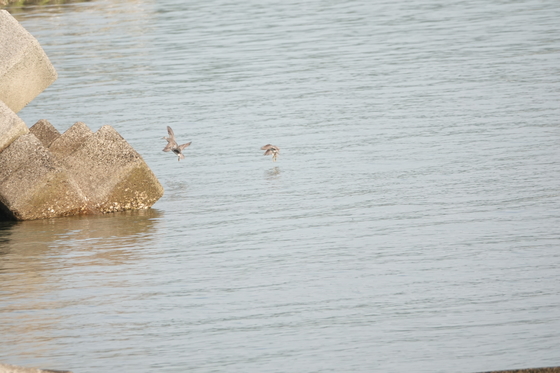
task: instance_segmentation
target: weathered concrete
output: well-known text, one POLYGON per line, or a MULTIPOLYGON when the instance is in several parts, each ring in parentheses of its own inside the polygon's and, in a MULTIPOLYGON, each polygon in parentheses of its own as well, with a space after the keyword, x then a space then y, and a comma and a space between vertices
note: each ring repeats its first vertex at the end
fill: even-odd
POLYGON ((88 200, 66 169, 59 163, 34 135, 30 133, 19 137, 0 153, 0 209, 3 215, 9 218, 17 220, 31 220, 88 213, 87 204, 88 200))
POLYGON ((144 209, 153 205, 163 194, 163 188, 141 156, 110 126, 104 126, 94 133, 82 122, 78 122, 61 135, 47 120, 41 120, 34 125, 31 132, 16 139, 0 153, 0 214, 9 219, 22 220, 30 220, 80 214, 103 213, 136 209, 144 209), (51 143, 48 148, 44 145, 51 143))
POLYGON ((28 128, 22 120, 7 106, 0 100, 0 152, 4 149, 20 136, 29 132, 28 128))
POLYGON ((148 208, 163 195, 163 188, 153 173, 139 154, 110 126, 104 126, 85 140, 80 147, 69 156, 64 159, 63 163, 89 200, 89 206, 90 210, 106 213, 108 212, 148 208))
POLYGON ((29 130, 16 113, 57 78, 57 74, 38 42, 6 11, 0 11, 0 218, 20 220, 29 220, 90 213, 100 213, 147 208, 154 204, 163 194, 163 188, 142 158, 111 126, 104 126, 94 134, 83 122, 77 122, 62 135, 46 120, 40 120, 29 130))
POLYGON ((13 112, 17 113, 46 88, 57 79, 57 73, 37 40, 28 32, 5 10, 0 10, 0 58, 0 98, 13 112))
POLYGON ((67 156, 72 153, 82 145, 88 137, 92 135, 93 133, 85 123, 81 122, 77 122, 50 144, 49 149, 58 159, 63 159, 67 156))
POLYGON ((61 136, 60 132, 48 121, 46 119, 42 119, 37 122, 30 128, 30 132, 34 134, 42 143, 46 147, 48 148, 54 140, 61 136))
POLYGON ((72 373, 71 371, 65 370, 57 370, 43 369, 23 367, 13 365, 5 364, 0 363, 0 373, 72 373))

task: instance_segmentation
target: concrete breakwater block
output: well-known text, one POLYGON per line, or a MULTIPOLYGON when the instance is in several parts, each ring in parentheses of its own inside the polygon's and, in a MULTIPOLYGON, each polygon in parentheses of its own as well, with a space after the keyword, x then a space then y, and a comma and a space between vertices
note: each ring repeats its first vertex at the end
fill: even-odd
POLYGON ((85 123, 81 122, 77 122, 72 126, 68 130, 51 142, 49 149, 57 158, 62 159, 71 154, 82 145, 89 136, 93 134, 93 133, 85 123))
POLYGON ((60 132, 48 121, 44 119, 40 119, 36 124, 32 126, 29 130, 32 133, 40 140, 43 145, 48 148, 54 140, 61 136, 60 132))
POLYGON ((36 39, 28 32, 5 10, 0 10, 0 98, 13 112, 17 113, 26 105, 57 79, 57 74, 49 59, 36 39))
POLYGON ((15 140, 20 136, 29 132, 28 128, 22 120, 7 106, 0 100, 0 152, 8 146, 15 140))
POLYGON ((163 188, 151 170, 142 158, 112 126, 104 126, 94 133, 83 122, 77 122, 61 135, 46 119, 36 123, 28 134, 19 137, 0 153, 0 214, 10 219, 21 220, 29 220, 81 214, 104 213, 136 209, 144 209, 153 205, 164 193, 163 188))
MULTIPOLYGON (((81 145, 70 155, 63 159, 63 163, 76 182, 88 197, 90 210, 104 213, 108 212, 148 208, 162 196, 164 191, 156 177, 142 158, 111 126, 105 125, 96 132, 85 138, 81 145)), ((79 126, 83 128, 78 122, 75 126, 79 126)))
POLYGON ((21 136, 0 153, 0 208, 6 217, 16 220, 30 220, 81 214, 88 212, 87 198, 66 169, 42 144, 32 133, 21 136))
POLYGON ((0 218, 20 220, 29 220, 92 213, 100 213, 149 208, 163 195, 163 188, 142 158, 111 126, 104 126, 94 134, 83 122, 78 122, 61 135, 47 120, 40 120, 29 130, 16 113, 57 79, 57 74, 38 42, 6 10, 0 10, 0 218))

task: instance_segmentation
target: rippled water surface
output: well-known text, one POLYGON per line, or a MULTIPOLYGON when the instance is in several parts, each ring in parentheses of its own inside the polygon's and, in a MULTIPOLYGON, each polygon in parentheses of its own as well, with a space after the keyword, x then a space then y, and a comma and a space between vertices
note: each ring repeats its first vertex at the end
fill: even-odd
POLYGON ((560 365, 560 6, 557 0, 481 1, 209 1, 143 0, 116 2, 98 1, 12 10, 15 17, 38 39, 58 71, 59 79, 18 114, 30 126, 45 117, 61 132, 80 120, 95 130, 110 123, 141 154, 164 186, 165 194, 150 210, 99 216, 0 224, 0 362, 84 372, 465 372, 560 365), (180 142, 193 141, 182 162, 162 151, 167 124, 173 127, 180 142), (258 149, 267 142, 280 146, 281 155, 275 164, 258 149))

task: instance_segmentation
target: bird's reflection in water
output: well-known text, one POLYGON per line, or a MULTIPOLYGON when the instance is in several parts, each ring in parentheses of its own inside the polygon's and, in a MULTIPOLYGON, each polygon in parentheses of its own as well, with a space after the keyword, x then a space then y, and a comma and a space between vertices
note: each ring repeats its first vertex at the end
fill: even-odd
POLYGON ((267 180, 275 180, 279 178, 280 176, 281 171, 279 167, 275 167, 271 169, 266 171, 265 172, 265 176, 267 180))
POLYGON ((173 200, 181 200, 187 197, 190 190, 190 186, 188 182, 179 180, 166 180, 164 185, 167 193, 167 197, 173 200))
POLYGON ((165 182, 166 189, 172 190, 175 191, 189 189, 189 187, 190 187, 188 182, 183 180, 179 180, 167 179, 165 182))

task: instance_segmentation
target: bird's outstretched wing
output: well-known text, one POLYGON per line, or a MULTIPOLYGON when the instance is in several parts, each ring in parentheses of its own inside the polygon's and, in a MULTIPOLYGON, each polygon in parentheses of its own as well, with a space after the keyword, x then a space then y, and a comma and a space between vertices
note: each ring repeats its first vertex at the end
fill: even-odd
POLYGON ((163 149, 164 152, 168 152, 171 151, 172 147, 173 149, 173 144, 172 142, 168 142, 168 143, 163 149))
POLYGON ((269 150, 268 148, 264 154, 265 156, 268 155, 273 154, 273 149, 269 148, 269 150))
POLYGON ((262 145, 261 150, 267 150, 271 148, 272 147, 274 146, 270 144, 268 144, 263 146, 262 145))
POLYGON ((175 136, 173 131, 171 127, 169 126, 167 126, 167 130, 169 135, 171 139, 174 139, 175 136))
POLYGON ((192 142, 192 141, 185 144, 180 145, 177 147, 181 150, 182 150, 189 146, 189 144, 190 146, 192 142))

